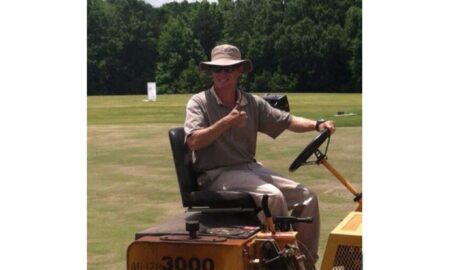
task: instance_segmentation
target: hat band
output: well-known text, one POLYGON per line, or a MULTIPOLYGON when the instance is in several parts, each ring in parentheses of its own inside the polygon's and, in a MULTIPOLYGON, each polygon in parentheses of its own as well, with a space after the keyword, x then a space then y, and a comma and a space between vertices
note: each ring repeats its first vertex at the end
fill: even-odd
POLYGON ((212 61, 214 61, 222 59, 226 59, 238 61, 243 60, 239 57, 238 57, 224 53, 219 53, 213 57, 212 61))

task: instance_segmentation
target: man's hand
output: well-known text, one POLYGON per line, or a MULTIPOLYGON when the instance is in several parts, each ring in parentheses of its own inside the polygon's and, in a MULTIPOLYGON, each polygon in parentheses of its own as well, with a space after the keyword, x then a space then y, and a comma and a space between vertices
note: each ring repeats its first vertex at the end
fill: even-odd
POLYGON ((194 131, 191 135, 187 137, 187 144, 190 149, 194 151, 203 148, 207 146, 216 140, 224 132, 233 126, 242 128, 246 125, 247 115, 245 111, 240 111, 240 107, 238 103, 236 105, 230 112, 230 113, 212 125, 211 126, 194 131))
POLYGON ((323 131, 324 129, 328 129, 332 135, 334 133, 336 129, 335 122, 333 121, 325 121, 325 122, 319 125, 318 127, 319 131, 323 131))
POLYGON ((229 121, 230 125, 242 128, 243 127, 245 127, 247 118, 248 118, 246 112, 244 111, 240 111, 240 106, 241 105, 237 104, 236 105, 230 112, 226 117, 227 121, 229 121))

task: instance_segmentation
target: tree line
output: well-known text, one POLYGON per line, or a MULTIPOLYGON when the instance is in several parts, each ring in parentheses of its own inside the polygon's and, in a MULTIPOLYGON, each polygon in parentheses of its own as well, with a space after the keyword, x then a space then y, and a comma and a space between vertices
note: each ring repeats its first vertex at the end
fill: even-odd
POLYGON ((211 82, 210 76, 198 70, 198 62, 209 60, 211 50, 216 44, 229 43, 239 47, 244 58, 250 59, 253 63, 254 71, 240 77, 240 86, 248 91, 269 92, 362 92, 362 0, 218 0, 218 3, 200 2, 172 2, 156 8, 140 0, 88 0, 87 21, 87 83, 88 95, 129 94, 146 94, 146 82, 156 81, 158 93, 190 93, 202 90, 210 86, 211 82))

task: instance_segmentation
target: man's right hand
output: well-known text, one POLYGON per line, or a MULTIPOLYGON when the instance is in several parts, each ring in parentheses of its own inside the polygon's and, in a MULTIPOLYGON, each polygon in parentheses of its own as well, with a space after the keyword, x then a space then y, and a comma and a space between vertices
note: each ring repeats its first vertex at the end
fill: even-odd
POLYGON ((230 112, 226 117, 232 126, 241 127, 239 128, 245 127, 247 118, 248 118, 247 115, 245 111, 240 111, 240 106, 241 105, 237 104, 236 105, 230 112))
POLYGON ((245 127, 247 119, 247 115, 245 111, 240 111, 240 107, 238 103, 227 115, 212 125, 211 126, 194 131, 191 135, 187 137, 187 144, 190 149, 194 151, 203 148, 207 146, 216 140, 224 132, 231 127, 235 126, 240 128, 245 127))

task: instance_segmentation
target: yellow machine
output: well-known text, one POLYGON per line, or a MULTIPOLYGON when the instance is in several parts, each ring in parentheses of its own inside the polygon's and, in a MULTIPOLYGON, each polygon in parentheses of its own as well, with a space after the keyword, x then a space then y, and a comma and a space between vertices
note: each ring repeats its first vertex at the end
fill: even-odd
MULTIPOLYGON (((308 254, 296 241, 296 232, 290 230, 292 224, 300 222, 315 222, 310 218, 280 217, 272 217, 268 207, 268 196, 263 196, 262 209, 256 207, 250 195, 232 191, 206 192, 199 190, 196 184, 196 176, 191 169, 188 151, 184 145, 184 132, 181 127, 169 130, 169 135, 183 204, 189 211, 166 222, 136 233, 135 241, 130 244, 127 251, 127 270, 219 270, 223 269, 238 270, 253 270, 274 269, 295 270, 314 269, 314 265, 304 267, 308 254), (256 215, 261 209, 264 213, 267 219, 266 225, 262 225, 256 215)), ((319 149, 323 142, 331 136, 327 130, 316 137, 297 158, 289 168, 292 172, 305 163, 313 153, 317 158, 316 164, 322 164, 340 180, 355 196, 358 207, 356 212, 351 212, 330 234, 322 263, 322 270, 355 270, 362 269, 362 195, 355 190, 347 180, 343 177, 327 162, 326 157, 319 149)))
POLYGON ((351 270, 362 269, 362 212, 351 212, 330 234, 328 240, 321 269, 324 270, 328 269, 339 270, 351 270))

